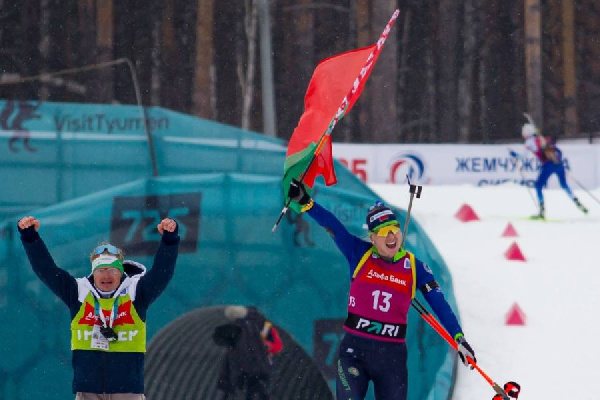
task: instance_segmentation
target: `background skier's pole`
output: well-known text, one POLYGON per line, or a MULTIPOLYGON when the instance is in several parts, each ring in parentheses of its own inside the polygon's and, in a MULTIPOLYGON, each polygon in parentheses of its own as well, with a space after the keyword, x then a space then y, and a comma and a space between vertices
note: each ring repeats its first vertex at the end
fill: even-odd
MULTIPOLYGON (((538 201, 535 198, 530 188, 527 184, 524 173, 523 174, 522 167, 523 163, 519 157, 514 157, 516 161, 516 167, 518 170, 520 174, 523 183, 527 189, 529 195, 534 204, 538 209, 539 207, 538 201)), ((513 150, 509 148, 509 151, 513 152, 513 150)))
POLYGON ((567 170, 566 169, 567 174, 571 180, 577 184, 580 188, 599 204, 600 204, 600 200, 597 198, 586 188, 567 170))

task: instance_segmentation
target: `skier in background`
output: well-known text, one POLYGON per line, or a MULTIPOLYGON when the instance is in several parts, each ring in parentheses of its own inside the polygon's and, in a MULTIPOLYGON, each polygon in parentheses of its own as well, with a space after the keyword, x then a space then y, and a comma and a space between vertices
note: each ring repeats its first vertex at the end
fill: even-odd
MULTIPOLYGON (((527 151, 531 151, 537 158, 541 164, 540 171, 536 181, 535 186, 539 207, 539 213, 531 218, 540 219, 545 219, 545 204, 542 190, 552 174, 556 174, 560 185, 579 209, 587 215, 588 210, 584 207, 573 193, 566 180, 566 172, 562 160, 562 152, 557 147, 554 139, 540 135, 534 124, 527 123, 522 126, 522 136, 525 141, 524 145, 527 151)), ((510 150, 510 156, 519 160, 526 155, 520 155, 514 151, 510 150)))
POLYGON ((350 286, 348 302, 348 315, 343 328, 346 332, 339 348, 339 358, 337 366, 336 393, 337 400, 363 400, 367 393, 369 382, 373 382, 376 400, 406 400, 408 388, 407 349, 405 338, 409 308, 416 291, 420 290, 445 328, 458 344, 458 353, 463 363, 473 369, 468 362, 469 357, 476 363, 474 351, 465 339, 462 329, 429 267, 411 253, 401 248, 402 236, 399 222, 391 209, 380 202, 371 207, 366 216, 370 240, 366 241, 350 233, 334 215, 313 200, 302 183, 293 178, 288 193, 289 198, 301 205, 301 211, 306 213, 330 233, 336 245, 348 261, 350 286))

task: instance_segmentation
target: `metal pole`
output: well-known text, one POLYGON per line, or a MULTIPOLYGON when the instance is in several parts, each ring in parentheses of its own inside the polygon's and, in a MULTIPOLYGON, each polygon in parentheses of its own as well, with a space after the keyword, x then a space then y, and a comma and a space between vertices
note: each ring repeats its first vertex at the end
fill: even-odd
POLYGON ((262 87, 263 130, 266 135, 276 137, 276 121, 274 93, 271 40, 270 17, 268 0, 258 0, 259 4, 260 38, 261 77, 262 87))
POLYGON ((143 122, 143 126, 147 137, 149 150, 152 169, 153 177, 158 177, 159 175, 158 167, 157 163, 156 154, 152 133, 148 127, 147 118, 147 114, 146 109, 143 105, 135 68, 132 62, 128 58, 119 59, 125 61, 129 68, 135 92, 136 100, 141 112, 143 122))

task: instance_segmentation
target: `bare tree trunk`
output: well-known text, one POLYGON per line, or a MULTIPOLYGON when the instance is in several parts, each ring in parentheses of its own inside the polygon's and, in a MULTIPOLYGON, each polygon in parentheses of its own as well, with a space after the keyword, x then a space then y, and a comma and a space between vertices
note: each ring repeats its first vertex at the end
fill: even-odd
POLYGON ((4 0, 0 0, 0 44, 6 53, 6 43, 5 38, 8 36, 10 27, 9 26, 10 13, 9 8, 6 4, 4 0))
MULTIPOLYGON (((490 104, 492 103, 488 98, 488 96, 493 96, 492 91, 493 89, 490 84, 492 73, 492 66, 490 65, 491 59, 491 42, 489 33, 484 36, 480 50, 479 57, 477 83, 479 90, 479 99, 478 103, 479 107, 479 122, 481 138, 481 141, 485 143, 489 141, 490 136, 489 119, 490 104)), ((490 5, 487 4, 483 25, 485 26, 489 18, 493 18, 490 14, 490 5)))
MULTIPOLYGON (((97 26, 97 62, 101 63, 113 60, 113 40, 114 34, 113 11, 113 0, 103 0, 96 3, 97 26)), ((97 72, 99 82, 97 96, 101 102, 112 102, 114 95, 114 76, 113 67, 100 69, 97 72)))
POLYGON ((562 29, 563 55, 564 107, 564 132, 567 137, 574 136, 578 131, 577 98, 577 86, 575 62, 574 17, 574 0, 562 0, 562 29))
MULTIPOLYGON (((487 95, 488 64, 486 59, 484 57, 479 64, 478 84, 480 89, 479 104, 480 113, 479 116, 479 122, 481 133, 482 141, 487 142, 490 137, 489 127, 487 122, 489 109, 487 95)), ((483 54, 487 53, 487 50, 483 50, 483 54)))
POLYGON ((150 54, 151 60, 150 77, 151 81, 150 88, 150 101, 152 105, 161 105, 161 72, 162 68, 161 55, 162 51, 161 40, 161 11, 160 0, 153 0, 151 3, 155 11, 151 13, 152 17, 151 32, 152 39, 151 40, 151 50, 150 54))
POLYGON ((541 129, 543 126, 543 116, 542 73, 541 46, 541 4, 540 0, 525 0, 525 44, 526 64, 527 68, 526 73, 528 110, 541 129))
POLYGON ((369 0, 356 0, 356 9, 357 43, 358 47, 364 47, 370 44, 372 40, 371 29, 371 11, 369 5, 369 0))
POLYGON ((432 143, 440 142, 440 139, 436 123, 436 118, 438 106, 437 101, 436 70, 436 64, 434 52, 434 39, 430 36, 426 50, 425 66, 426 80, 426 95, 423 102, 424 109, 422 114, 428 118, 429 122, 427 126, 428 132, 421 130, 419 140, 421 142, 426 141, 432 143))
MULTIPOLYGON (((14 79, 20 76, 26 76, 37 74, 39 65, 38 59, 39 57, 37 32, 34 31, 39 27, 39 17, 38 13, 39 1, 23 0, 19 2, 19 7, 14 7, 14 1, 2 0, 0 4, 0 47, 2 56, 0 58, 0 80, 7 79, 14 79)), ((16 85, 0 86, 0 98, 25 99, 33 99, 38 97, 33 85, 26 87, 16 85)))
MULTIPOLYGON (((40 59, 40 68, 39 73, 43 74, 49 72, 48 70, 50 54, 51 38, 50 28, 51 22, 51 0, 41 0, 40 7, 40 21, 39 25, 40 35, 39 45, 40 59)), ((39 98, 41 101, 45 101, 49 100, 50 92, 48 85, 42 80, 39 91, 39 98)))
MULTIPOLYGON (((371 12, 368 0, 356 0, 356 18, 357 40, 357 47, 364 47, 372 43, 371 30, 371 12)), ((359 136, 364 141, 369 141, 373 140, 367 134, 371 132, 368 103, 369 105, 373 96, 372 96, 369 90, 364 90, 361 96, 361 101, 357 102, 355 107, 357 116, 359 136)))
POLYGON ((446 142, 452 142, 456 140, 457 136, 457 115, 456 99, 458 87, 457 84, 457 60, 456 60, 458 37, 458 2, 455 0, 441 0, 439 8, 440 15, 438 39, 439 37, 439 59, 440 61, 438 70, 439 78, 438 82, 439 90, 439 106, 438 110, 439 116, 439 133, 441 141, 446 142))
MULTIPOLYGON (((20 10, 13 9, 11 13, 6 10, 2 10, 5 17, 13 17, 14 25, 6 24, 2 23, 6 33, 11 27, 20 34, 14 38, 13 46, 15 56, 11 59, 17 64, 19 73, 25 76, 32 75, 38 72, 40 56, 38 46, 38 36, 34 29, 39 26, 40 12, 40 2, 33 0, 23 0, 20 4, 20 10)), ((29 94, 25 99, 36 97, 32 94, 34 90, 26 90, 29 94)), ((3 48, 7 48, 6 42, 11 36, 7 36, 3 42, 3 48)), ((5 4, 5 8, 11 7, 5 4)))
MULTIPOLYGON (((343 118, 337 141, 346 142, 355 142, 360 138, 359 123, 358 125, 359 118, 359 114, 356 110, 343 118)), ((347 27, 348 37, 347 43, 349 48, 357 48, 357 41, 358 37, 357 30, 357 21, 356 14, 357 10, 355 1, 351 1, 348 10, 348 23, 347 27)))
POLYGON ((208 119, 212 118, 217 119, 216 98, 216 90, 214 77, 215 71, 213 51, 213 30, 214 0, 198 0, 198 12, 196 28, 195 70, 194 77, 194 90, 192 98, 192 113, 200 117, 208 119))
MULTIPOLYGON (((100 34, 97 29, 99 21, 98 9, 93 0, 78 0, 77 6, 77 10, 79 34, 79 42, 76 46, 79 57, 78 58, 77 66, 85 65, 89 65, 96 62, 97 58, 96 52, 97 47, 100 43, 100 34)), ((100 91, 100 86, 102 81, 99 75, 88 74, 87 76, 93 78, 86 81, 86 101, 99 102, 102 95, 100 91)), ((101 34, 104 38, 105 33, 101 34)))
POLYGON ((256 50, 258 9, 256 0, 245 0, 245 6, 246 14, 244 20, 244 25, 246 36, 247 47, 246 64, 244 69, 244 61, 241 53, 238 53, 238 78, 240 82, 242 93, 242 104, 241 127, 246 130, 250 130, 250 116, 254 92, 254 81, 256 66, 256 50))
POLYGON ((316 65, 321 60, 316 60, 315 51, 315 19, 314 15, 315 11, 311 6, 314 0, 296 0, 302 8, 292 12, 296 15, 296 23, 294 27, 295 57, 295 67, 299 78, 307 83, 297 90, 298 99, 304 99, 304 94, 316 65))
POLYGON ((312 0, 278 0, 274 11, 273 32, 275 85, 283 89, 276 91, 276 96, 279 110, 284 111, 277 115, 278 131, 278 136, 286 140, 290 138, 304 109, 304 95, 317 61, 317 57, 314 51, 314 11, 312 7, 312 0))
POLYGON ((176 21, 175 8, 175 0, 164 0, 164 7, 162 11, 161 26, 161 39, 160 43, 161 51, 161 62, 162 72, 161 77, 162 85, 160 97, 161 104, 165 104, 170 108, 176 110, 184 110, 183 104, 185 104, 182 94, 181 88, 177 83, 182 79, 180 66, 184 63, 182 55, 178 54, 175 37, 175 26, 176 21))
MULTIPOLYGON (((17 13, 13 10, 12 14, 10 8, 6 5, 4 0, 0 0, 0 47, 4 56, 5 57, 0 58, 0 81, 1 81, 12 74, 24 73, 24 71, 20 72, 18 68, 15 68, 15 61, 18 50, 14 42, 10 40, 10 32, 18 32, 18 28, 14 22, 13 15, 17 13)), ((11 97, 6 87, 0 86, 0 97, 5 98, 11 97)))
POLYGON ((581 78, 579 84, 581 89, 578 98, 579 106, 579 110, 581 114, 580 125, 580 130, 589 132, 590 143, 593 139, 594 132, 600 132, 600 116, 598 112, 600 108, 600 65, 597 60, 600 60, 600 42, 598 39, 600 36, 600 5, 597 0, 584 0, 578 2, 577 12, 576 16, 578 31, 578 46, 581 50, 577 61, 579 66, 581 78))
POLYGON ((542 65, 542 107, 544 115, 544 133, 552 136, 556 136, 561 132, 564 125, 563 116, 564 118, 564 98, 563 94, 564 82, 563 83, 564 72, 563 55, 561 49, 562 24, 561 7, 560 2, 553 2, 545 6, 542 14, 543 26, 543 40, 541 44, 542 50, 541 60, 543 60, 542 65))
POLYGON ((411 9, 407 9, 404 13, 402 28, 401 53, 400 56, 399 80, 398 91, 398 112, 397 117, 399 125, 399 134, 398 134, 400 141, 406 141, 408 135, 404 128, 406 121, 405 101, 407 93, 408 58, 409 50, 409 39, 411 16, 411 9))
POLYGON ((526 67, 524 50, 525 44, 525 31, 523 21, 523 4, 524 0, 520 0, 512 4, 509 18, 509 22, 513 28, 508 34, 511 39, 511 47, 514 49, 512 53, 514 61, 511 66, 511 80, 510 95, 514 118, 506 136, 507 139, 521 138, 520 132, 523 121, 522 113, 527 110, 527 92, 525 75, 526 67))
MULTIPOLYGON (((398 67, 397 56, 397 28, 391 31, 386 41, 384 50, 380 54, 378 62, 373 69, 370 79, 371 89, 377 95, 371 97, 371 134, 374 142, 394 143, 398 141, 398 129, 396 95, 397 91, 397 71, 398 67)), ((386 1, 373 8, 372 23, 373 38, 378 38, 395 10, 395 1, 386 1)))
POLYGON ((463 48, 463 64, 460 73, 458 91, 458 107, 459 123, 458 127, 459 131, 458 140, 459 143, 468 143, 471 134, 474 76, 476 66, 477 38, 481 33, 479 29, 477 12, 475 4, 475 0, 465 0, 464 7, 464 12, 463 35, 464 39, 463 48))

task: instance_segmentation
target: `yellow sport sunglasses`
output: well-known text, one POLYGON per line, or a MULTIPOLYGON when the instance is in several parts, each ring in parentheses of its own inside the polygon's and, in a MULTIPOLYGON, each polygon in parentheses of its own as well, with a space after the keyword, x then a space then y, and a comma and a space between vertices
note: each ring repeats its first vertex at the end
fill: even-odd
POLYGON ((399 233, 400 229, 398 225, 389 225, 378 229, 375 233, 376 235, 380 237, 385 237, 390 233, 394 234, 399 233))

